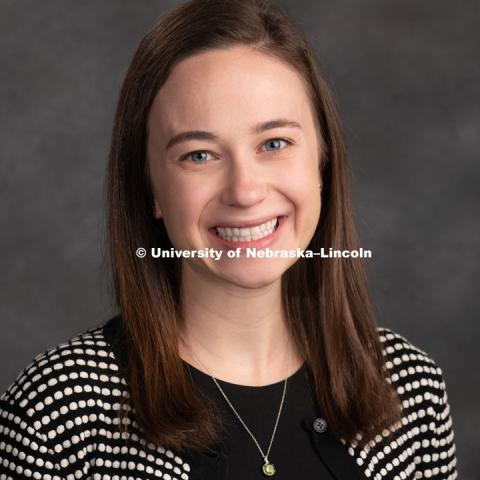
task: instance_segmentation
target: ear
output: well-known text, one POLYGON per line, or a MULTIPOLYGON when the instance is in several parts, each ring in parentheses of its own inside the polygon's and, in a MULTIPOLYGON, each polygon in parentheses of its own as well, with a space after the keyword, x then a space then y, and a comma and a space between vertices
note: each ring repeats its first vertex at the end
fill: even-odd
POLYGON ((162 213, 158 202, 157 199, 154 199, 153 211, 154 213, 154 218, 159 219, 162 217, 162 213))

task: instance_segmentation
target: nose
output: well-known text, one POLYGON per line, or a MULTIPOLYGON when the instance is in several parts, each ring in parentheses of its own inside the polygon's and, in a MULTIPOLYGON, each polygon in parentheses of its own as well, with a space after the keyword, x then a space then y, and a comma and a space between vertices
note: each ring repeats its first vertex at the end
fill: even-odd
POLYGON ((231 161, 226 172, 225 186, 222 192, 221 199, 224 204, 229 206, 250 207, 262 202, 265 198, 268 191, 268 187, 262 174, 259 167, 253 159, 241 158, 236 158, 231 161))

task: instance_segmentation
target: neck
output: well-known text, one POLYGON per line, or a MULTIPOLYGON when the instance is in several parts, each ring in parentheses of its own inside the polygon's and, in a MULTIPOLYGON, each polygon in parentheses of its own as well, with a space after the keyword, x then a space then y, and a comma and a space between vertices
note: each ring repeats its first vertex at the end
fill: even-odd
POLYGON ((269 285, 260 288, 250 289, 212 279, 206 279, 194 269, 185 266, 182 272, 182 320, 179 326, 179 352, 183 359, 200 370, 228 382, 243 385, 260 386, 278 382, 297 371, 303 363, 303 359, 297 350, 287 325, 281 302, 281 279, 269 285))

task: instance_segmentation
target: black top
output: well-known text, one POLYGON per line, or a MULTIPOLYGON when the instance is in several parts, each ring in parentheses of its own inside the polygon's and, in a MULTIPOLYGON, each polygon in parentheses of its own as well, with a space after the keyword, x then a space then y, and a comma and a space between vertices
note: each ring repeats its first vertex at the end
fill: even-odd
MULTIPOLYGON (((294 478, 338 479, 344 480, 365 478, 347 451, 345 446, 332 435, 315 402, 309 381, 307 364, 305 362, 300 369, 288 378, 284 403, 268 459, 275 467, 274 480, 290 480, 294 478)), ((259 480, 267 478, 262 472, 263 458, 257 446, 228 404, 211 377, 184 361, 185 367, 201 390, 215 404, 222 414, 224 425, 221 443, 218 448, 218 471, 214 474, 229 480, 259 480)), ((255 437, 263 452, 267 452, 283 393, 284 381, 264 386, 247 386, 230 383, 216 379, 232 404, 255 437)), ((197 478, 205 478, 210 474, 206 471, 197 478)), ((196 471, 195 459, 193 459, 192 472, 196 471)))

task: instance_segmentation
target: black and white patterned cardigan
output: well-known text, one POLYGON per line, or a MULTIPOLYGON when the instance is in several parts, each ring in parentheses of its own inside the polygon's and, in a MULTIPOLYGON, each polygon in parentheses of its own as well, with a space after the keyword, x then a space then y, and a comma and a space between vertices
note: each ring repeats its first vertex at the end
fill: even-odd
MULTIPOLYGON (((79 334, 74 338, 39 355, 22 371, 16 380, 0 398, 0 480, 14 479, 69 480, 129 480, 161 478, 165 480, 194 480, 206 477, 191 467, 193 457, 187 457, 144 441, 133 412, 129 410, 128 444, 118 430, 117 416, 120 406, 120 399, 126 386, 109 333, 113 321, 119 321, 117 317, 109 322, 79 334)), ((388 429, 364 448, 342 442, 356 464, 358 478, 385 479, 457 479, 454 437, 448 399, 441 370, 427 354, 414 346, 401 336, 387 329, 378 328, 387 368, 404 406, 402 425, 395 425, 391 430, 401 429, 395 440, 388 429)))

